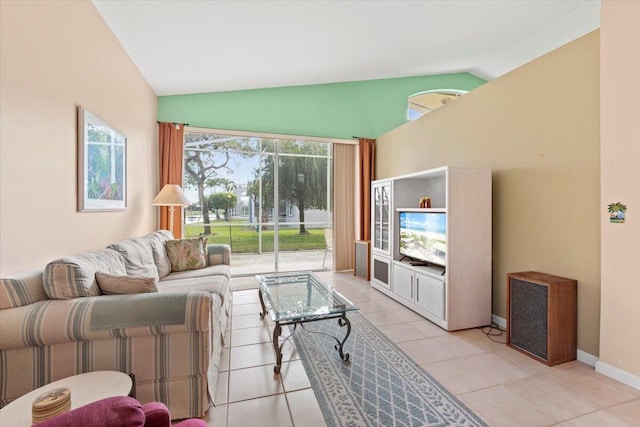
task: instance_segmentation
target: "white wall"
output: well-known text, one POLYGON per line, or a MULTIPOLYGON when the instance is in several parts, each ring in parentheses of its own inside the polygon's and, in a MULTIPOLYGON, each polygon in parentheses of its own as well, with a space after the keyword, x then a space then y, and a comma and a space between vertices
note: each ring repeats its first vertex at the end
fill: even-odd
POLYGON ((598 369, 640 389, 640 79, 640 51, 637 44, 640 39, 640 1, 602 1, 601 52, 601 187, 600 213, 602 234, 601 239, 601 323, 600 362, 598 369), (624 224, 610 223, 606 205, 614 202, 621 202, 627 206, 626 219, 624 224))

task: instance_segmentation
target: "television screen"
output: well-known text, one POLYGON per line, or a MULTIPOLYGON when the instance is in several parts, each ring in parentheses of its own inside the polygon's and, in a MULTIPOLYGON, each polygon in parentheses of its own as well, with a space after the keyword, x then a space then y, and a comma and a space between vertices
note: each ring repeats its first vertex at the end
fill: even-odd
POLYGON ((422 261, 442 266, 446 266, 446 213, 440 212, 399 212, 400 233, 399 250, 400 254, 422 261))

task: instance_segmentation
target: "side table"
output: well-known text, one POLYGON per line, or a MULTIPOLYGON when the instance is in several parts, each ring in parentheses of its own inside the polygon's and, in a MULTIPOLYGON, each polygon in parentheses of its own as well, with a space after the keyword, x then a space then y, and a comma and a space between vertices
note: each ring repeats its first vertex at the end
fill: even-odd
POLYGON ((32 425, 32 402, 39 396, 49 390, 65 387, 71 389, 71 410, 108 397, 130 395, 135 392, 135 386, 133 378, 123 373, 115 371, 95 371, 65 378, 48 384, 30 392, 13 401, 0 410, 0 426, 12 426, 19 427, 32 425))

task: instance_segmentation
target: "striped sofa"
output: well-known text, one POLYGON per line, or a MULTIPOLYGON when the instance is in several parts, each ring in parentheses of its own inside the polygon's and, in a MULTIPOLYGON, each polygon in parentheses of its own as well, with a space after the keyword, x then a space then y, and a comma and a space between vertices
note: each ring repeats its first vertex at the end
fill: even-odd
POLYGON ((225 245, 210 245, 206 246, 208 266, 196 270, 173 272, 163 243, 174 238, 169 232, 161 230, 140 238, 124 240, 106 248, 52 261, 43 269, 20 273, 0 280, 0 407, 34 389, 68 376, 97 370, 115 370, 135 375, 136 398, 142 403, 159 401, 167 405, 174 419, 202 416, 213 402, 223 341, 231 306, 230 277, 230 248, 225 245), (102 295, 95 277, 97 273, 130 276, 142 275, 155 277, 158 292, 120 295, 102 295))

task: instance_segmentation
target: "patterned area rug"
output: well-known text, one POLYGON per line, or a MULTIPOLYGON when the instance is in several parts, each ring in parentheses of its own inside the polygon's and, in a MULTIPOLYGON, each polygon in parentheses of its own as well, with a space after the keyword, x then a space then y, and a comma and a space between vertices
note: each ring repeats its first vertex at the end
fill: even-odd
POLYGON ((335 340, 324 334, 335 335, 341 340, 346 332, 346 327, 341 328, 336 319, 306 323, 305 330, 299 327, 293 337, 328 426, 487 426, 484 422, 426 372, 358 312, 353 312, 347 315, 352 325, 352 331, 344 347, 350 355, 349 361, 343 362, 334 348, 335 340), (324 333, 319 335, 308 330, 324 333))
POLYGON ((232 292, 235 291, 251 289, 258 289, 258 284, 255 276, 244 276, 242 277, 232 277, 230 281, 230 288, 232 292))

